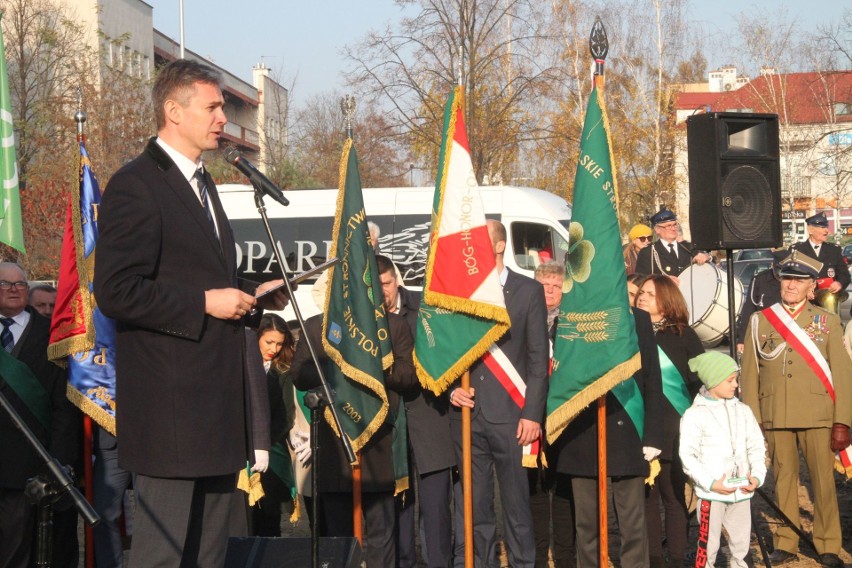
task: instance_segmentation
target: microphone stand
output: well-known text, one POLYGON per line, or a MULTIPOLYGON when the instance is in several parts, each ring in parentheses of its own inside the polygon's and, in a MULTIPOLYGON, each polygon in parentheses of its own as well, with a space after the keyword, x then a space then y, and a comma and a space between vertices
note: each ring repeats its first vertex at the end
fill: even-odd
MULTIPOLYGON (((95 526, 100 522, 100 518, 93 508, 74 485, 73 480, 66 470, 44 447, 11 404, 4 394, 0 390, 0 405, 18 430, 20 430, 30 445, 40 457, 50 476, 40 475, 28 480, 25 494, 32 503, 38 506, 38 526, 36 566, 40 568, 50 568, 52 560, 52 505, 67 493, 85 522, 91 526, 95 526)), ((0 387, 5 383, 0 377, 0 387)))
MULTIPOLYGON (((338 437, 350 464, 355 464, 357 460, 349 438, 343 434, 344 431, 334 404, 334 397, 326 378, 314 347, 310 341, 307 334, 304 320, 290 284, 286 266, 284 262, 271 229, 263 200, 264 194, 260 188, 253 184, 255 204, 263 222, 274 256, 280 267, 286 290, 301 330, 300 341, 305 341, 320 380, 319 390, 331 412, 336 430, 342 434, 338 437)), ((312 546, 312 566, 318 566, 318 539, 312 546)), ((313 484, 313 507, 318 507, 319 492, 317 486, 313 484)), ((318 460, 313 456, 312 463, 312 481, 317 475, 318 460)), ((318 529, 318 520, 315 516, 312 531, 312 540, 318 529)), ((317 437, 312 430, 312 445, 317 437)), ((313 416, 316 411, 312 410, 312 422, 314 421, 313 416)))
POLYGON ((328 401, 324 396, 321 389, 314 389, 306 393, 304 398, 305 404, 311 411, 311 456, 312 461, 311 472, 311 487, 313 496, 311 506, 311 514, 313 521, 311 533, 311 568, 319 568, 319 537, 320 515, 319 511, 318 488, 319 479, 317 466, 319 459, 320 446, 319 441, 319 428, 322 418, 322 409, 328 406, 328 401))

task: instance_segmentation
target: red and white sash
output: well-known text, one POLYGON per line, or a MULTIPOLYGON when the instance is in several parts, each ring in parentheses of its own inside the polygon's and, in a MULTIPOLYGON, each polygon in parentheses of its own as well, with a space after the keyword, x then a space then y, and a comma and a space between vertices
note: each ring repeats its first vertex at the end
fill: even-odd
MULTIPOLYGON (((482 358, 483 362, 500 384, 506 391, 512 400, 519 408, 523 409, 525 401, 526 384, 509 359, 495 343, 482 358)), ((524 446, 522 460, 524 467, 537 467, 537 460, 541 446, 541 437, 531 443, 524 446)))
MULTIPOLYGON (((801 356, 826 389, 833 402, 837 401, 833 385, 832 374, 828 363, 813 341, 795 321, 789 313, 779 302, 761 311, 771 325, 782 336, 789 346, 801 356)), ((852 466, 852 445, 838 453, 838 458, 847 472, 852 466)))

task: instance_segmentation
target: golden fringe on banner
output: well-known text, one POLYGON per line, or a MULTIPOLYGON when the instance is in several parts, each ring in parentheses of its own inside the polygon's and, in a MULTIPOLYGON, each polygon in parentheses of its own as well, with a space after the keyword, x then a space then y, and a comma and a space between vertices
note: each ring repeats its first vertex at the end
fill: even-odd
MULTIPOLYGON (((342 373, 378 396, 382 403, 380 409, 361 434, 354 440, 350 439, 353 449, 357 454, 382 425, 387 417, 389 405, 384 384, 376 380, 368 374, 348 364, 337 349, 331 346, 326 339, 327 330, 325 317, 323 321, 322 345, 328 356, 340 369, 342 373)), ((348 138, 345 143, 339 168, 339 183, 336 207, 337 212, 341 211, 345 192, 348 158, 352 145, 352 139, 348 138)), ((333 230, 331 255, 336 257, 341 219, 335 219, 333 230)), ((332 287, 333 279, 339 267, 334 266, 330 276, 325 299, 324 313, 328 314, 332 287)), ((340 434, 334 422, 330 409, 326 408, 324 414, 325 419, 339 438, 340 434)), ((387 353, 382 360, 382 368, 386 369, 393 361, 393 353, 387 353)))
POLYGON ((66 395, 70 402, 94 420, 101 427, 115 437, 116 433, 115 417, 110 414, 68 383, 66 386, 66 395))
POLYGON ((845 475, 847 480, 852 478, 852 467, 846 468, 843 464, 839 458, 835 458, 834 467, 837 472, 843 475, 845 475))
POLYGON ((546 426, 548 444, 553 444, 570 422, 574 418, 591 403, 607 393, 618 384, 633 376, 641 367, 640 353, 636 352, 631 358, 615 367, 581 391, 570 400, 566 402, 547 417, 546 426))
POLYGON ((413 357, 419 380, 422 387, 429 390, 438 397, 451 385, 483 355, 487 352, 489 347, 504 335, 508 327, 497 324, 486 333, 480 341, 461 357, 447 370, 442 379, 432 377, 419 361, 415 350, 413 357), (423 380, 422 376, 428 376, 428 380, 423 380))
POLYGON ((395 481, 394 497, 401 493, 408 490, 410 486, 409 481, 409 475, 404 477, 396 480, 395 481))

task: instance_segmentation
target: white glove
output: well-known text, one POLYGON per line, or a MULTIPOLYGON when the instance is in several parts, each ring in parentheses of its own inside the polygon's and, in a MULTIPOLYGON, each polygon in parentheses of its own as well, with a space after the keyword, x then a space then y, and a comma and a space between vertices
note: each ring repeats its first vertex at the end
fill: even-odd
POLYGON ((267 471, 269 464, 269 452, 266 450, 254 450, 255 462, 251 469, 252 472, 260 472, 262 473, 267 471))
POLYGON ((649 462, 656 458, 661 454, 661 450, 653 447, 643 446, 642 451, 643 451, 644 459, 649 462))
POLYGON ((290 434, 289 440, 297 459, 303 466, 307 466, 311 457, 310 436, 308 432, 292 430, 290 434))

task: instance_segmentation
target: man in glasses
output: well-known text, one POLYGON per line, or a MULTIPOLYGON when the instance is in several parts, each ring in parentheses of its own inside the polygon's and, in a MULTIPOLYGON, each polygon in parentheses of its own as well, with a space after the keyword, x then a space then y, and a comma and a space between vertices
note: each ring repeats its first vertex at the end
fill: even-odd
POLYGON ((626 275, 630 276, 636 272, 636 265, 638 253, 652 243, 652 230, 649 226, 642 224, 636 224, 629 230, 629 242, 623 248, 623 253, 625 264, 626 275))
POLYGON ((635 272, 642 274, 665 274, 675 279, 679 283, 677 277, 694 262, 702 265, 710 259, 709 255, 703 252, 694 250, 692 244, 687 241, 678 241, 678 233, 679 223, 674 212, 663 207, 649 219, 658 238, 654 245, 644 248, 638 253, 635 272))
MULTIPOLYGON (((81 422, 79 413, 66 397, 66 384, 64 371, 46 359, 50 322, 28 305, 28 286, 25 271, 15 263, 3 261, 0 265, 0 381, 0 391, 51 455, 63 465, 74 464, 79 449, 78 438, 81 422)), ((43 472, 43 461, 5 412, 0 412, 0 559, 4 566, 17 567, 29 566, 35 561, 37 508, 24 497, 27 480, 43 472)), ((61 500, 53 518, 54 532, 53 555, 50 560, 58 565, 77 555, 76 529, 77 513, 61 500)))

